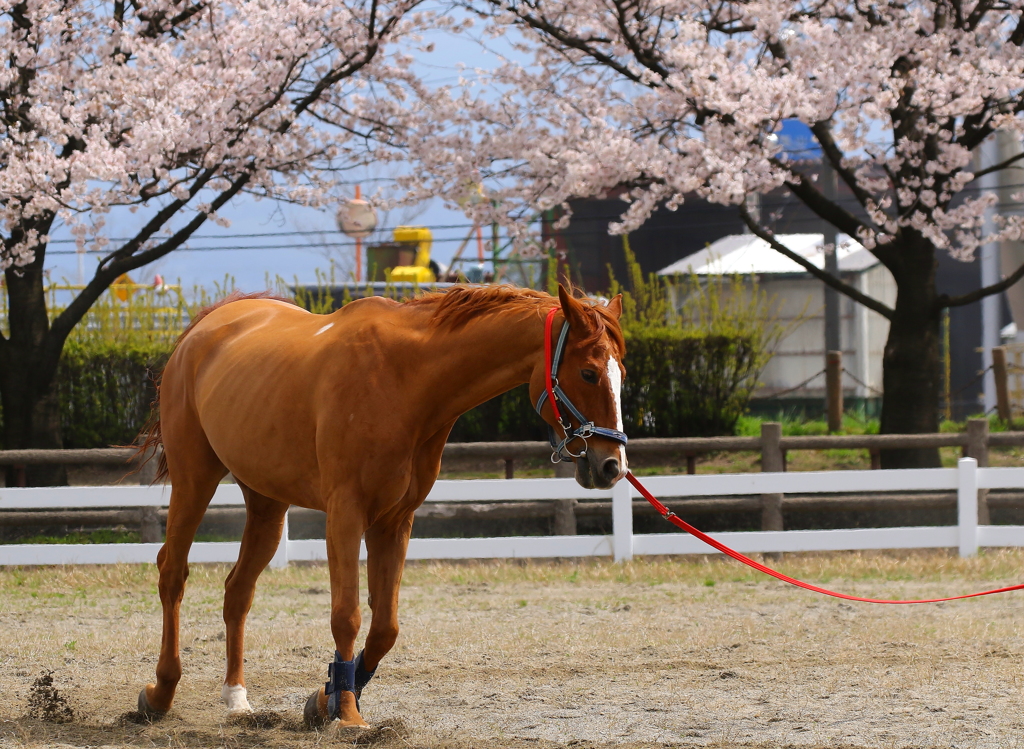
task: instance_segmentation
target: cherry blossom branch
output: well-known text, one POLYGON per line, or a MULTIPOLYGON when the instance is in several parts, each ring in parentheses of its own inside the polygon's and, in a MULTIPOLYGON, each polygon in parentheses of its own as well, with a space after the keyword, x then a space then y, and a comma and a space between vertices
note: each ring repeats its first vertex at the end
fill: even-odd
POLYGON ((886 318, 891 320, 895 314, 894 310, 883 303, 864 294, 853 286, 814 265, 806 258, 791 250, 776 239, 774 233, 766 229, 755 220, 743 203, 739 208, 740 215, 753 233, 766 242, 776 251, 795 262, 824 283, 886 318))

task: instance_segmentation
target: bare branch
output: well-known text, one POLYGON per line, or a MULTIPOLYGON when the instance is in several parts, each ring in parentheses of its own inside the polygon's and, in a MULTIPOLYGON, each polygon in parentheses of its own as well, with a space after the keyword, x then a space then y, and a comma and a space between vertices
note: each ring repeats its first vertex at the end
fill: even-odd
POLYGON ((1024 265, 1021 265, 1015 272, 1002 281, 960 296, 953 297, 943 294, 936 299, 936 309, 940 309, 962 306, 976 302, 986 297, 1003 292, 1024 278, 1024 265))
POLYGON ((1016 162, 1024 159, 1024 152, 1010 157, 999 163, 973 172, 975 180, 988 174, 1004 169, 1016 162))
POLYGON ((765 241, 775 250, 798 264, 821 281, 868 308, 891 320, 895 313, 893 309, 875 299, 864 294, 857 289, 838 278, 817 267, 807 259, 789 249, 775 238, 774 234, 760 225, 751 215, 744 204, 739 207, 740 214, 752 233, 765 241))

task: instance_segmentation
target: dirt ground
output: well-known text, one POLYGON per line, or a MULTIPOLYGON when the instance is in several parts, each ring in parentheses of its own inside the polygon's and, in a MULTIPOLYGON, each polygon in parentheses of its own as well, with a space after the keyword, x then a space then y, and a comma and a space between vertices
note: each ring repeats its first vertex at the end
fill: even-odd
MULTIPOLYGON (((759 747, 1016 747, 1024 744, 1021 708, 1024 592, 924 607, 852 604, 783 586, 726 559, 644 559, 623 566, 604 561, 533 563, 414 564, 406 571, 399 642, 363 695, 363 714, 375 729, 354 739, 365 746, 452 749, 511 747, 633 748, 666 746, 759 747)), ((138 690, 152 678, 160 638, 155 568, 148 566, 88 567, 0 571, 0 747, 297 747, 351 743, 353 738, 302 731, 299 717, 305 697, 324 679, 331 652, 326 567, 300 566, 265 573, 248 623, 247 678, 255 720, 228 722, 219 699, 224 653, 220 603, 225 566, 194 566, 183 609, 184 676, 172 714, 156 725, 130 722, 138 690)), ((1020 582, 1024 553, 1007 550, 964 561, 946 553, 791 555, 774 561, 785 571, 846 592, 877 597, 935 597, 1020 582)))

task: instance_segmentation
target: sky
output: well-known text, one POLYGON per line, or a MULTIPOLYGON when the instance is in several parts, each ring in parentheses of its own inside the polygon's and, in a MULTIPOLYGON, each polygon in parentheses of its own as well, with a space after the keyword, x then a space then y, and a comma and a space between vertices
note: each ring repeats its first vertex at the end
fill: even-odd
MULTIPOLYGON (((185 290, 200 286, 210 289, 226 282, 246 292, 265 289, 279 277, 287 283, 314 284, 318 270, 327 274, 333 262, 339 279, 350 273, 354 263, 354 243, 337 230, 334 216, 337 206, 316 209, 241 196, 218 213, 231 220, 231 226, 223 229, 208 221, 184 247, 130 274, 136 283, 151 283, 158 274, 165 283, 180 283, 185 290)), ((386 229, 405 224, 431 227, 434 237, 432 257, 443 266, 448 265, 454 252, 473 229, 462 212, 445 208, 439 199, 378 215, 379 226, 386 229)), ((499 57, 478 43, 476 30, 465 34, 438 34, 432 53, 417 53, 416 72, 431 85, 455 84, 459 76, 459 63, 469 68, 494 66, 499 57)), ((94 253, 78 254, 68 234, 58 229, 53 232, 45 264, 52 282, 73 284, 90 279, 101 257, 94 253)), ((107 236, 113 239, 130 237, 146 219, 142 212, 113 211, 107 218, 107 236)), ((356 176, 345 180, 360 183, 364 195, 389 182, 388 172, 370 167, 356 176)), ((487 41, 487 47, 503 54, 516 55, 506 41, 487 41)), ((464 250, 465 256, 476 258, 477 246, 474 237, 464 250)), ((381 231, 370 241, 390 239, 390 231, 381 231)), ((355 184, 344 185, 353 196, 355 184)))

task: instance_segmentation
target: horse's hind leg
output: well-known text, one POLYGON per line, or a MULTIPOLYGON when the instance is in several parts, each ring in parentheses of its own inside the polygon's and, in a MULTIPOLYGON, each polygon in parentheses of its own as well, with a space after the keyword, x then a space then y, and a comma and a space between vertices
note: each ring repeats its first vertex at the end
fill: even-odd
POLYGON ((230 714, 251 711, 247 698, 244 678, 244 633, 246 617, 251 606, 258 577, 271 561, 281 540, 288 505, 269 498, 241 484, 246 503, 247 515, 238 560, 226 580, 223 616, 226 627, 227 669, 221 696, 230 714))
POLYGON ((189 440, 166 448, 172 489, 168 513, 165 542, 158 555, 159 591, 163 613, 162 643, 156 674, 156 683, 148 685, 139 695, 139 711, 151 718, 159 718, 170 709, 181 674, 179 650, 179 611, 188 574, 188 554, 198 527, 222 477, 226 470, 200 432, 189 440))

